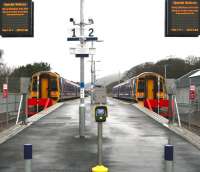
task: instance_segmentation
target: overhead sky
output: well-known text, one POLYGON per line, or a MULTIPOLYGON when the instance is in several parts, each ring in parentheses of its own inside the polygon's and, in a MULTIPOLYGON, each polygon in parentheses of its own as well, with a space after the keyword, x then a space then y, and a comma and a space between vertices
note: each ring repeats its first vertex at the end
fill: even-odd
MULTIPOLYGON (((95 29, 94 35, 105 41, 102 43, 95 43, 96 51, 95 60, 102 60, 97 65, 97 77, 105 76, 109 74, 121 72, 141 63, 149 61, 155 62, 171 55, 178 57, 186 57, 190 55, 200 55, 200 38, 168 38, 164 37, 164 11, 165 0, 156 0, 152 1, 148 0, 85 0, 85 19, 93 18, 95 23, 92 27, 95 29)), ((0 49, 4 49, 4 61, 10 66, 18 66, 30 63, 43 61, 51 64, 52 70, 58 72, 64 77, 71 80, 79 81, 80 75, 80 60, 74 57, 74 55, 70 55, 69 48, 77 45, 66 41, 68 37, 72 35, 70 30, 74 27, 69 21, 70 16, 79 21, 79 10, 80 0, 60 0, 56 1, 42 0, 34 0, 35 4, 35 27, 34 25, 35 34, 34 38, 0 38, 0 49)), ((85 74, 86 82, 90 82, 90 58, 85 59, 85 74)), ((88 28, 86 28, 85 33, 88 34, 88 28)))

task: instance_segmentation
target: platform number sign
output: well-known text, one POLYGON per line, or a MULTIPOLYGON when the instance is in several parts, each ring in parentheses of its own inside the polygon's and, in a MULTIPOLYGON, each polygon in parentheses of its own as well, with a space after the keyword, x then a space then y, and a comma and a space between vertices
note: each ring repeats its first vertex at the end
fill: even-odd
POLYGON ((200 1, 198 0, 166 0, 166 6, 165 11, 166 9, 165 16, 165 36, 168 37, 197 37, 200 33, 200 11, 199 13, 200 1))
MULTIPOLYGON (((94 29, 92 28, 91 27, 88 31, 88 36, 90 37, 94 37, 93 32, 94 34, 94 29)), ((72 31, 72 36, 73 38, 77 37, 76 34, 76 29, 74 28, 70 31, 72 31)))
POLYGON ((89 30, 89 37, 93 37, 94 35, 93 36, 94 30, 95 29, 91 28, 89 30))
POLYGON ((76 37, 76 29, 74 27, 72 30, 72 37, 76 37))

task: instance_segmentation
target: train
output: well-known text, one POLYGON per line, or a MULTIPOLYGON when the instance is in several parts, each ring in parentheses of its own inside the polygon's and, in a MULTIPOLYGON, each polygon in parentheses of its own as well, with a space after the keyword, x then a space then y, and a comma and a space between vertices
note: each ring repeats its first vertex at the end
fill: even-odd
POLYGON ((32 108, 34 112, 29 112, 30 116, 34 114, 37 110, 37 112, 43 110, 45 106, 49 106, 54 104, 57 102, 69 99, 75 98, 79 98, 80 96, 80 88, 79 84, 76 83, 63 78, 58 73, 49 71, 42 71, 32 75, 29 88, 28 105, 32 106, 32 108), (38 109, 39 105, 39 109, 36 110, 36 105, 38 109))
POLYGON ((157 112, 159 106, 167 106, 168 104, 167 99, 166 101, 167 95, 165 79, 165 78, 159 74, 158 74, 154 72, 144 72, 128 80, 113 87, 112 92, 112 97, 115 98, 128 100, 140 103, 149 108, 157 112))
POLYGON ((113 87, 112 92, 113 97, 115 98, 119 98, 123 99, 132 100, 136 102, 144 101, 146 99, 164 99, 166 96, 166 90, 165 79, 160 75, 156 73, 152 72, 144 72, 128 80, 113 87))

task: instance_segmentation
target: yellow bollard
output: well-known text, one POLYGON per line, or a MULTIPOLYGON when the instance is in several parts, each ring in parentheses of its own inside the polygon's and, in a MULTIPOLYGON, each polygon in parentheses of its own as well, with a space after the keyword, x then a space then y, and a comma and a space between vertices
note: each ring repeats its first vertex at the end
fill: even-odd
POLYGON ((92 172, 108 172, 108 168, 107 168, 102 165, 97 165, 97 166, 92 168, 92 172))

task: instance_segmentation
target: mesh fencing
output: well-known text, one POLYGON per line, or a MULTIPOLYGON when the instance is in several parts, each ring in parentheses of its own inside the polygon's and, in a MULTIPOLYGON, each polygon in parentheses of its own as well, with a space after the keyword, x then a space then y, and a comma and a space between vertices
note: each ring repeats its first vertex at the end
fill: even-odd
MULTIPOLYGON (((186 89, 185 98, 186 96, 188 100, 183 103, 178 102, 178 108, 180 116, 181 121, 187 125, 189 127, 190 125, 194 125, 195 126, 200 127, 200 87, 196 87, 196 97, 194 101, 189 101, 189 89, 190 88, 186 89)), ((184 92, 180 92, 183 94, 184 94, 184 92)))
MULTIPOLYGON (((9 127, 15 124, 16 122, 18 112, 20 101, 21 96, 20 89, 20 78, 6 77, 0 77, 0 131, 4 130, 4 129, 9 127), (8 95, 7 97, 3 97, 3 84, 7 84, 8 86, 8 95)), ((22 107, 20 111, 20 119, 18 120, 21 120, 21 116, 25 111, 25 107, 22 107)))

